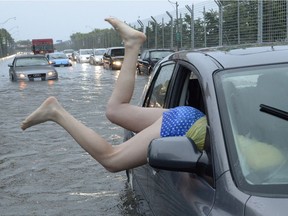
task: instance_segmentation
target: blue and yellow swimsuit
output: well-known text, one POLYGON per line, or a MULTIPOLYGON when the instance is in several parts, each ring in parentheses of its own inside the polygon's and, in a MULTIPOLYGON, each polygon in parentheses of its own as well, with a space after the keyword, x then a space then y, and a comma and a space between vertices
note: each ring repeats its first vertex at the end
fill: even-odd
POLYGON ((162 136, 160 137, 179 136, 184 136, 186 133, 195 122, 202 117, 205 116, 202 112, 195 108, 188 106, 180 106, 170 109, 163 113, 163 117, 160 135, 162 136))

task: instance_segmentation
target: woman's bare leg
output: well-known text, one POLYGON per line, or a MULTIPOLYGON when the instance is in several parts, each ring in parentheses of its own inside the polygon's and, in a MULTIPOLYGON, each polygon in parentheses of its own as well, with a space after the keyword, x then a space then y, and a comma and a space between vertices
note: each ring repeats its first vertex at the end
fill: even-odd
POLYGON ((125 58, 121 71, 111 98, 108 103, 107 114, 111 121, 129 129, 139 132, 136 136, 117 146, 113 146, 103 139, 95 132, 78 121, 62 107, 54 97, 49 98, 37 109, 22 122, 21 128, 24 130, 32 126, 49 121, 53 121, 61 126, 74 138, 77 143, 108 170, 113 172, 132 168, 146 163, 147 148, 151 140, 160 136, 161 118, 163 110, 159 109, 152 110, 129 105, 133 92, 135 79, 136 63, 139 49, 145 38, 143 34, 131 28, 124 23, 112 18, 107 19, 117 30, 120 34, 125 44, 126 51, 125 58))
POLYGON ((120 35, 124 43, 125 49, 125 54, 123 63, 113 92, 109 100, 107 107, 106 115, 109 120, 114 123, 129 130, 131 130, 135 132, 139 132, 153 123, 159 118, 161 117, 163 110, 161 109, 144 108, 136 106, 129 104, 133 95, 134 87, 135 83, 136 69, 137 60, 141 45, 145 42, 146 38, 145 34, 136 30, 119 20, 115 18, 107 18, 106 20, 111 24, 120 35))
POLYGON ((41 106, 37 109, 22 122, 21 127, 24 130, 35 125, 49 121, 55 122, 64 128, 75 140, 78 144, 109 171, 114 172, 136 167, 146 163, 147 152, 147 148, 151 140, 160 136, 161 118, 152 125, 139 133, 135 136, 127 141, 119 145, 113 146, 110 144, 95 132, 77 120, 62 107, 54 97, 50 97, 44 101, 41 106))

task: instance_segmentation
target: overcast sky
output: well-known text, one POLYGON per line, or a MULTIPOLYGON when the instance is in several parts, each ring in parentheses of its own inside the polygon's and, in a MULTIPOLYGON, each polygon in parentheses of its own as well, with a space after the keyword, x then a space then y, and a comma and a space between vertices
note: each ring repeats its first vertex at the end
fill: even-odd
MULTIPOLYGON (((0 28, 4 28, 7 29, 15 40, 30 40, 34 38, 53 38, 54 41, 61 40, 69 40, 71 34, 78 32, 86 33, 91 31, 95 28, 102 29, 112 27, 104 21, 104 18, 111 16, 116 17, 129 23, 137 22, 137 19, 144 19, 163 14, 167 11, 171 12, 175 11, 175 5, 169 2, 177 2, 173 0, 158 0, 154 1, 150 0, 135 0, 131 1, 113 0, 92 0, 88 1, 74 0, 52 0, 48 1, 42 0, 36 0, 30 1, 20 0, 16 1, 10 0, 8 1, 0 0, 0 28), (8 19, 16 16, 16 19, 8 19)), ((178 0, 179 8, 185 8, 185 5, 191 5, 204 0, 178 0)))

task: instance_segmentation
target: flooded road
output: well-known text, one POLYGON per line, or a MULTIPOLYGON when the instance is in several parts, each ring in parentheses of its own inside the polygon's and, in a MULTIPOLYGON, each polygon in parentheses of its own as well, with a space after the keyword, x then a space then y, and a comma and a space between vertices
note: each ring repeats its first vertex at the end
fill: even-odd
MULTIPOLYGON (((118 75, 119 71, 104 70, 101 66, 94 66, 87 64, 80 64, 74 63, 72 67, 58 68, 59 80, 46 82, 30 82, 16 83, 9 81, 8 68, 8 63, 12 62, 13 58, 0 60, 0 156, 0 215, 100 215, 137 215, 132 193, 126 183, 127 179, 125 172, 110 173, 103 168, 75 142, 67 132, 59 126, 52 122, 44 123, 28 129, 24 133, 20 128, 20 122, 37 107, 49 96, 55 96, 66 109, 80 121, 100 134, 110 142, 116 145, 123 141, 123 129, 109 122, 105 116, 106 104, 118 75)), ((138 76, 135 91, 132 102, 136 104, 148 79, 146 76, 138 76)))

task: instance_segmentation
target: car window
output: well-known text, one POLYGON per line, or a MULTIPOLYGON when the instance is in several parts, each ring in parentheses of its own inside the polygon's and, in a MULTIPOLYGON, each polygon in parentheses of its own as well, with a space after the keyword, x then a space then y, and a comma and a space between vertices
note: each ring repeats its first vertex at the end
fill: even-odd
POLYGON ((147 58, 147 54, 148 52, 147 51, 143 51, 140 57, 140 59, 144 59, 147 58))
POLYGON ((30 58, 20 58, 15 61, 15 65, 16 67, 31 66, 48 65, 49 63, 47 59, 45 58, 47 57, 40 58, 36 58, 32 57, 30 58))
POLYGON ((103 50, 95 50, 94 53, 96 55, 103 55, 105 51, 105 49, 103 50))
POLYGON ((94 53, 92 51, 92 50, 81 50, 80 53, 80 55, 85 55, 94 53))
POLYGON ((168 51, 154 51, 152 52, 151 53, 150 58, 154 60, 156 59, 157 60, 163 59, 165 57, 174 52, 168 51))
POLYGON ((171 64, 169 64, 162 67, 157 76, 157 78, 154 83, 151 94, 150 99, 147 105, 149 107, 163 107, 165 99, 165 98, 171 77, 173 73, 173 71, 175 64, 173 63, 171 64))
POLYGON ((225 138, 235 145, 226 146, 232 148, 230 158, 234 160, 231 164, 239 164, 242 173, 238 171, 238 167, 236 172, 239 182, 243 182, 243 176, 246 181, 245 186, 250 189, 261 193, 259 185, 263 186, 262 191, 265 186, 274 185, 288 184, 288 167, 284 164, 287 164, 288 147, 287 143, 288 137, 288 122, 275 112, 282 113, 288 112, 288 102, 287 98, 288 92, 288 88, 287 84, 288 78, 288 65, 274 66, 266 66, 251 68, 237 69, 224 71, 218 74, 220 78, 222 86, 218 88, 223 90, 223 101, 220 101, 221 105, 221 115, 223 119, 226 137, 225 138), (262 109, 263 106, 268 106, 272 108, 270 114, 262 109), (228 116, 223 113, 228 113, 228 116))
POLYGON ((56 53, 58 54, 55 53, 53 54, 51 54, 49 55, 50 59, 64 59, 62 58, 66 59, 68 57, 63 53, 56 53))
POLYGON ((112 49, 111 52, 111 56, 124 56, 124 48, 122 49, 123 48, 119 49, 112 49))

